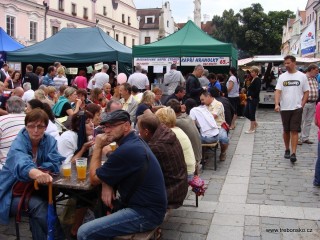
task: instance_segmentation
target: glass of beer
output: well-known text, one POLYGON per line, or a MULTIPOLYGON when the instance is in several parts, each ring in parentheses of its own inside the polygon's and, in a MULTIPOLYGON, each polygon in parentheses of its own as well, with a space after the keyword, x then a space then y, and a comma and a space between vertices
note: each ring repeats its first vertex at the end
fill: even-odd
POLYGON ((71 176, 71 162, 67 162, 69 163, 64 163, 62 166, 62 173, 65 178, 70 178, 71 176))
POLYGON ((117 147, 116 142, 111 142, 113 143, 110 143, 111 150, 114 151, 115 151, 117 147))
POLYGON ((83 157, 81 157, 76 159, 76 165, 78 180, 85 180, 86 178, 87 162, 87 158, 83 157))

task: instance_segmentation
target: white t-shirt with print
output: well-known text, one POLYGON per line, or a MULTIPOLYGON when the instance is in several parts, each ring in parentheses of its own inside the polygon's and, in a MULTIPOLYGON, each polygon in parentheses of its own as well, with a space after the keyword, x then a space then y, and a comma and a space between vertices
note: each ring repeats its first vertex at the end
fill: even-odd
POLYGON ((227 89, 229 86, 230 82, 233 82, 233 87, 229 93, 228 92, 228 97, 239 97, 239 83, 236 77, 232 75, 228 80, 226 86, 227 84, 227 89))
POLYGON ((294 72, 296 73, 290 73, 286 72, 280 75, 277 83, 276 88, 277 90, 281 90, 280 103, 280 107, 281 111, 286 110, 294 110, 302 107, 302 100, 304 92, 309 91, 310 91, 310 86, 309 88, 308 80, 305 74, 299 71, 294 72))

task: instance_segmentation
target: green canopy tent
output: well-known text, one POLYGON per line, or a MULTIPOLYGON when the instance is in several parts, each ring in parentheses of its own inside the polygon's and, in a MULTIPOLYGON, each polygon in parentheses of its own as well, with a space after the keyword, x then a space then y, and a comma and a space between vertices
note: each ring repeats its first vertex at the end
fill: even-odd
POLYGON ((219 66, 214 64, 218 57, 228 57, 229 59, 228 67, 233 66, 237 67, 237 50, 229 43, 223 43, 213 38, 198 28, 190 19, 183 28, 167 37, 151 44, 142 45, 133 47, 133 58, 157 58, 164 57, 168 58, 173 57, 180 58, 181 67, 186 65, 184 61, 193 57, 202 57, 202 59, 192 59, 195 61, 207 60, 207 62, 213 61, 206 66, 219 66))
POLYGON ((52 63, 58 61, 64 64, 73 65, 84 63, 88 64, 102 62, 118 62, 119 70, 126 73, 130 72, 132 61, 132 49, 118 42, 105 33, 103 30, 97 27, 91 27, 87 28, 64 28, 56 34, 45 40, 28 47, 12 52, 8 52, 7 56, 7 60, 10 61, 32 63, 52 63))

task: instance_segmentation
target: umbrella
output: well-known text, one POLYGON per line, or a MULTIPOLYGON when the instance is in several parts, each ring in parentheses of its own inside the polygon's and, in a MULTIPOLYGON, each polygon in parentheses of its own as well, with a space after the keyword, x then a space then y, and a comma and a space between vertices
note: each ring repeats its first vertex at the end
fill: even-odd
MULTIPOLYGON (((48 185, 48 204, 47 221, 48 231, 48 235, 47 239, 50 240, 54 240, 55 225, 57 220, 57 216, 54 205, 53 206, 52 191, 52 182, 49 182, 48 185)), ((35 183, 35 189, 38 189, 38 184, 36 180, 35 183)))

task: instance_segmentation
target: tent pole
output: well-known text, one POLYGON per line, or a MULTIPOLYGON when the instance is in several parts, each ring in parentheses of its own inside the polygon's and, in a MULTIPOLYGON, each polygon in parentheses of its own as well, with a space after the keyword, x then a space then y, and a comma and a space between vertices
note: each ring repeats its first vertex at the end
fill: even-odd
POLYGON ((120 75, 119 74, 118 61, 116 61, 116 71, 117 71, 116 75, 120 75))

